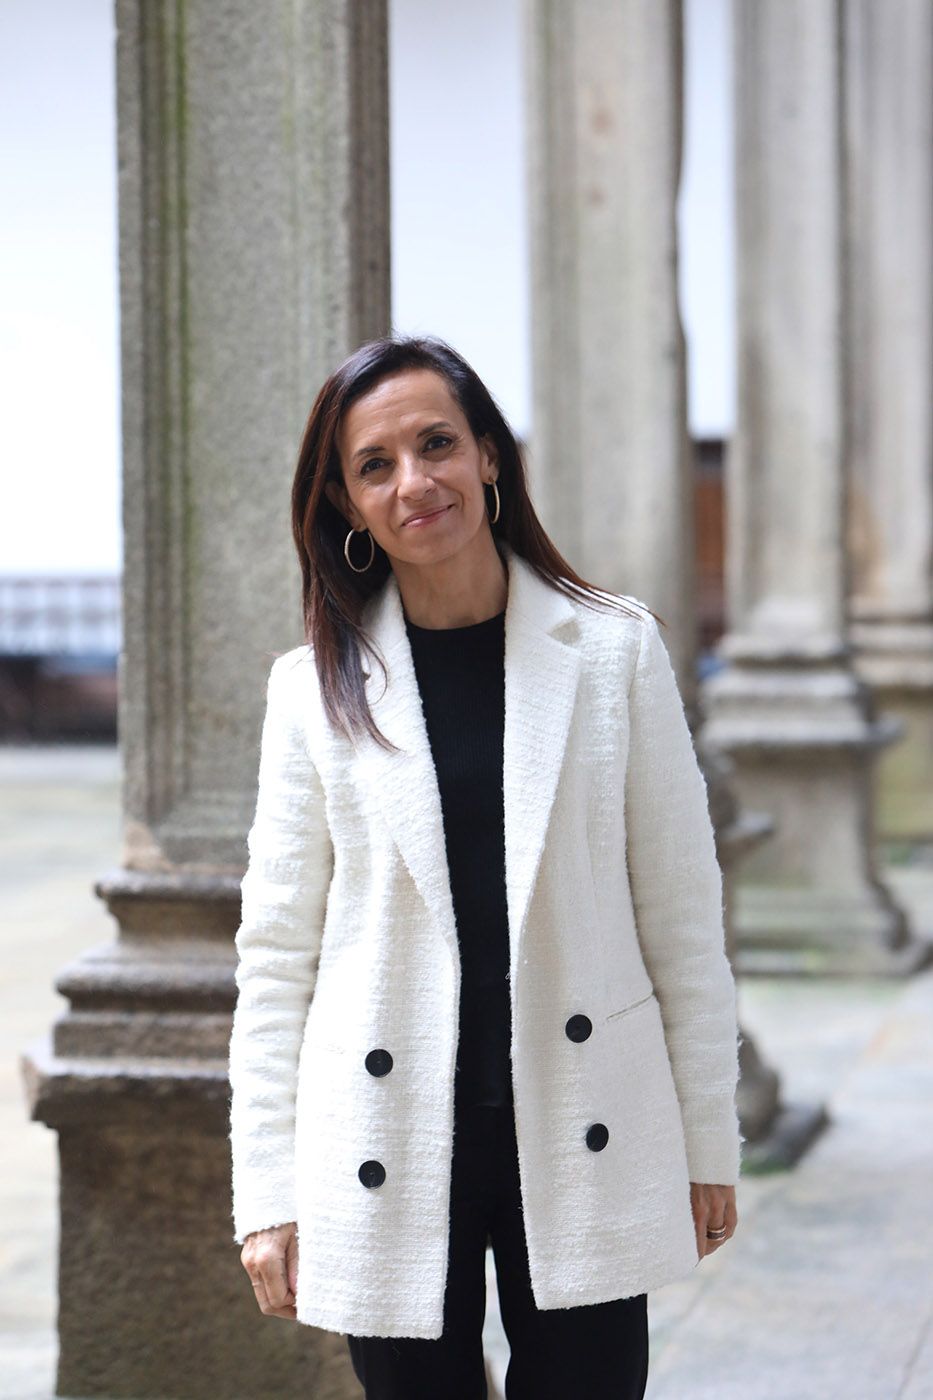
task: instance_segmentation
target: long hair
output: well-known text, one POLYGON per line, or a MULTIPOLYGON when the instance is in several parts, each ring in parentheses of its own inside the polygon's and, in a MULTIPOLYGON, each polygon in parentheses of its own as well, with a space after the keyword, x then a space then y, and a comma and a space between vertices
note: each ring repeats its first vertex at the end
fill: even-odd
POLYGON ((342 417, 351 404, 388 375, 408 369, 430 369, 442 376, 461 409, 476 440, 488 434, 497 449, 501 503, 498 521, 490 525, 494 538, 506 541, 544 579, 569 596, 592 605, 612 606, 633 613, 620 597, 583 580, 557 550, 540 523, 529 497, 523 453, 500 408, 476 372, 450 345, 436 337, 387 336, 364 343, 333 372, 318 392, 303 434, 291 495, 292 529, 302 574, 302 606, 306 641, 312 646, 324 708, 331 723, 350 737, 365 730, 386 747, 392 747, 376 726, 366 699, 362 658, 364 648, 374 658, 377 653, 360 622, 365 604, 384 585, 391 568, 388 556, 373 538, 375 556, 369 569, 359 574, 348 568, 343 550, 349 523, 330 501, 324 489, 327 481, 344 482, 336 436, 342 417))

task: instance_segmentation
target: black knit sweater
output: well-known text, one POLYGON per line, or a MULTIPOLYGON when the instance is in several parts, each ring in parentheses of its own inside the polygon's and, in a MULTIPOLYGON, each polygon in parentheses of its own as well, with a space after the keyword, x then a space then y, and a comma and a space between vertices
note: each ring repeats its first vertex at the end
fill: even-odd
POLYGON ((505 877, 503 782, 505 611, 478 624, 433 630, 406 623, 441 798, 448 865, 461 957, 460 1032, 455 1087, 455 1106, 511 1104, 512 1098, 510 1051, 509 937, 505 877))

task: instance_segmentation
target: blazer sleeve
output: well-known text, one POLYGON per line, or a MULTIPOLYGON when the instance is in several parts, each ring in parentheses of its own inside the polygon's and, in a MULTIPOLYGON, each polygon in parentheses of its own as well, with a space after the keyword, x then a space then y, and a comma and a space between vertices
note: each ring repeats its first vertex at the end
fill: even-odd
POLYGON ((333 857, 322 786, 295 716, 283 663, 288 659, 280 656, 272 665, 267 682, 266 709, 261 733, 258 788, 254 818, 247 837, 248 863, 241 885, 241 919, 236 936, 238 993, 229 1047, 230 1113, 234 1239, 239 1244, 253 1231, 296 1220, 294 1136, 297 1069, 306 1018, 315 983, 333 857))
POLYGON ((735 982, 725 949, 722 875, 717 858, 707 792, 669 655, 653 617, 646 613, 629 697, 630 741, 626 775, 625 814, 628 870, 640 946, 660 1007, 670 1062, 682 1113, 690 1181, 701 1183, 736 1184, 740 1173, 741 1136, 736 1109, 739 1037, 735 982))

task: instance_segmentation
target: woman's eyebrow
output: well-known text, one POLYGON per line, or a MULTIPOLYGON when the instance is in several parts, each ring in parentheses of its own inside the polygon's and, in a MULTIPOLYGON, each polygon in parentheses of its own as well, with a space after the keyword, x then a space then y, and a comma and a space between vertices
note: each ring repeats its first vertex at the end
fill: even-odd
MULTIPOLYGON (((418 431, 417 437, 422 437, 442 427, 452 428, 454 426, 445 420, 440 420, 418 431)), ((372 445, 357 450, 352 456, 354 461, 361 456, 371 453, 385 450, 382 445, 372 445)))

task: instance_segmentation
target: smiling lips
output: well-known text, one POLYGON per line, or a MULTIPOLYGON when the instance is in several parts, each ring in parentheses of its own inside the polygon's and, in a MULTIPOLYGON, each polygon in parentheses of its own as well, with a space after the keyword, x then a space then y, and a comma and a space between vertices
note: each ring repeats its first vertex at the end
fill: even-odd
POLYGON ((408 518, 404 523, 407 526, 419 526, 428 524, 440 518, 451 507, 445 506, 429 513, 416 515, 408 518))

